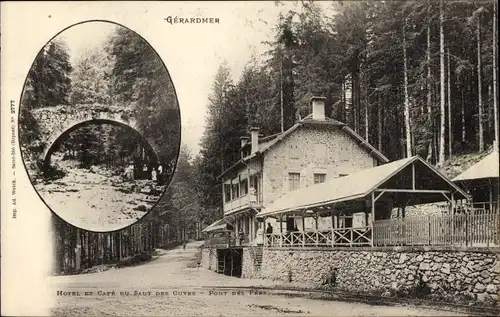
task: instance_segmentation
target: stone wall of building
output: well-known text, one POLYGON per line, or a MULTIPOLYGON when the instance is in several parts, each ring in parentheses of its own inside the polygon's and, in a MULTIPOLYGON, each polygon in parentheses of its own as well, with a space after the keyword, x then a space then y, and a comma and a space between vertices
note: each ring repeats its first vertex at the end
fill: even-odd
POLYGON ((442 300, 462 302, 479 301, 497 302, 500 288, 500 261, 497 252, 482 250, 467 251, 463 250, 411 248, 358 248, 350 250, 276 249, 269 248, 264 250, 263 260, 260 276, 264 278, 296 281, 321 286, 330 276, 335 276, 333 284, 336 289, 352 292, 359 292, 382 295, 405 296, 425 296, 442 300))
POLYGON ((326 174, 326 180, 338 177, 342 174, 348 174, 375 166, 375 159, 362 147, 355 142, 346 132, 334 127, 321 129, 310 127, 302 127, 292 133, 265 153, 263 164, 263 205, 266 206, 289 191, 289 183, 288 179, 289 173, 300 173, 300 188, 314 184, 314 174, 326 174))
POLYGON ((250 248, 243 248, 242 265, 242 278, 257 278, 259 277, 260 270, 261 269, 256 266, 256 260, 254 256, 254 253, 252 253, 250 248))
POLYGON ((201 261, 201 265, 203 268, 215 271, 217 270, 217 250, 213 248, 203 248, 202 251, 201 261))

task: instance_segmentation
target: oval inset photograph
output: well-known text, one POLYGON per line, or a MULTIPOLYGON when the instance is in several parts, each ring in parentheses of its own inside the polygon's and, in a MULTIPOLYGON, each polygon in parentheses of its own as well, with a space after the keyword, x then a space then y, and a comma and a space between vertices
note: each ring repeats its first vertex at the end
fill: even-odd
POLYGON ((167 69, 158 55, 148 42, 132 30, 112 22, 100 21, 86 21, 72 26, 62 31, 47 43, 38 54, 27 76, 21 98, 19 114, 19 135, 22 157, 31 182, 42 200, 58 217, 78 228, 96 232, 106 232, 118 230, 133 224, 147 214, 157 203, 170 183, 176 167, 180 144, 180 111, 173 83, 167 69))

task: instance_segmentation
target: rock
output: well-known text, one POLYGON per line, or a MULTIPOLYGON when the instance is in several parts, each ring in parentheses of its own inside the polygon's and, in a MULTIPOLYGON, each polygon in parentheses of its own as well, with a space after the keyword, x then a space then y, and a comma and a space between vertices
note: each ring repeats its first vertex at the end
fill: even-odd
POLYGON ((466 267, 461 267, 463 268, 460 268, 459 272, 466 276, 467 276, 471 273, 470 272, 466 267))
POLYGON ((446 274, 450 274, 450 265, 448 263, 444 263, 442 266, 441 271, 442 273, 446 274))
POLYGON ((477 300, 480 302, 484 302, 488 297, 488 295, 483 293, 479 294, 477 294, 477 300))
POLYGON ((385 297, 391 297, 391 293, 388 291, 386 291, 380 296, 385 297))
POLYGON ((425 258, 421 255, 418 255, 416 259, 417 262, 422 262, 424 259, 425 258))
POLYGON ((497 286, 492 284, 488 284, 486 287, 486 292, 490 294, 497 294, 497 290, 498 290, 497 286))
POLYGON ((490 276, 490 275, 488 271, 487 270, 483 270, 485 271, 482 271, 480 275, 482 276, 480 277, 487 278, 490 276))
POLYGON ((400 265, 401 264, 406 262, 407 258, 407 257, 406 253, 401 253, 399 260, 400 265))
POLYGON ((490 264, 494 262, 494 259, 490 258, 485 258, 487 259, 484 259, 483 263, 486 264, 490 264))
POLYGON ((397 282, 392 282, 391 285, 392 290, 393 289, 397 289, 397 285, 398 287, 397 282))
POLYGON ((486 287, 482 284, 478 282, 478 284, 477 282, 474 288, 474 292, 479 293, 481 293, 485 291, 486 287))
POLYGON ((408 274, 408 279, 409 281, 413 281, 414 279, 414 277, 411 273, 409 276, 408 274))
POLYGON ((430 269, 430 265, 427 263, 422 263, 424 262, 420 263, 419 269, 422 270, 428 270, 430 269))

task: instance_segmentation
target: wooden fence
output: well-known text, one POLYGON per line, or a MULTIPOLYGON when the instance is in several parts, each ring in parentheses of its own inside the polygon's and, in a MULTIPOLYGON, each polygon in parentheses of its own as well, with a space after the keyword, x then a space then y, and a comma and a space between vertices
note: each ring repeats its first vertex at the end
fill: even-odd
POLYGON ((346 246, 371 246, 371 227, 357 227, 355 228, 337 228, 328 230, 316 231, 301 231, 273 234, 266 234, 264 242, 266 246, 271 247, 323 247, 346 246))
POLYGON ((434 215, 406 218, 379 220, 374 223, 374 246, 409 245, 454 245, 477 246, 498 246, 500 243, 499 239, 500 223, 500 214, 495 211, 486 211, 479 213, 471 213, 434 215))
POLYGON ((458 214, 445 214, 382 220, 375 221, 372 234, 371 226, 351 228, 336 228, 327 230, 305 231, 266 234, 264 241, 265 247, 332 247, 345 246, 349 247, 362 246, 371 246, 373 241, 373 246, 454 245, 472 246, 481 247, 500 246, 500 214, 497 209, 458 214))

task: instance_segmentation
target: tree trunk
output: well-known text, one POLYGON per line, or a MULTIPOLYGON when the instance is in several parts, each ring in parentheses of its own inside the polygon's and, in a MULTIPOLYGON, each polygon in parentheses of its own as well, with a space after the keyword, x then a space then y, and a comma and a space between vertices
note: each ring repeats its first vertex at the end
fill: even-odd
POLYGON ((281 132, 284 132, 284 110, 283 91, 283 61, 281 58, 280 69, 280 107, 281 125, 281 132))
POLYGON ((445 98, 445 76, 444 53, 444 33, 443 26, 444 22, 443 9, 443 0, 440 0, 440 62, 440 133, 439 156, 438 165, 443 165, 445 158, 445 98))
POLYGON ((453 143, 452 136, 452 122, 451 101, 451 93, 450 74, 451 76, 450 67, 450 58, 449 47, 447 53, 448 56, 447 73, 448 103, 448 154, 450 158, 452 155, 452 141, 453 143))
POLYGON ((465 106, 464 93, 464 89, 461 89, 461 139, 462 143, 465 143, 466 132, 465 117, 465 106))
MULTIPOLYGON (((432 88, 431 81, 432 83, 431 70, 431 57, 430 28, 430 23, 427 26, 427 105, 428 119, 429 125, 432 129, 433 124, 432 107, 432 88)), ((433 135, 431 135, 428 146, 428 152, 426 160, 429 162, 432 160, 433 153, 432 149, 433 141, 433 135)))
POLYGON ((368 87, 366 87, 365 90, 365 139, 368 143, 369 141, 369 112, 368 110, 369 104, 368 87))
POLYGON ((377 116, 378 126, 378 150, 381 151, 382 151, 382 101, 381 94, 379 91, 378 96, 377 116))
POLYGON ((493 101, 494 123, 494 149, 498 151, 499 147, 499 135, 498 100, 497 92, 498 94, 497 79, 497 48, 498 42, 497 35, 498 37, 497 31, 498 33, 497 26, 497 2, 493 0, 493 101))
POLYGON ((357 102, 358 97, 357 94, 357 79, 355 74, 354 71, 351 75, 352 79, 351 86, 351 108, 353 120, 353 124, 354 130, 357 134, 359 132, 358 129, 358 118, 357 113, 358 115, 357 102))
POLYGON ((404 112, 405 121, 406 143, 406 157, 411 157, 412 155, 411 133, 410 126, 410 111, 408 91, 408 73, 407 64, 406 41, 406 17, 403 26, 403 44, 404 66, 404 105, 405 103, 404 112))
POLYGON ((478 17, 477 22, 476 32, 477 40, 477 66, 478 88, 478 120, 479 126, 478 133, 479 151, 482 152, 484 151, 484 142, 483 119, 483 115, 482 92, 482 76, 481 71, 482 73, 481 48, 481 42, 480 17, 478 17))

